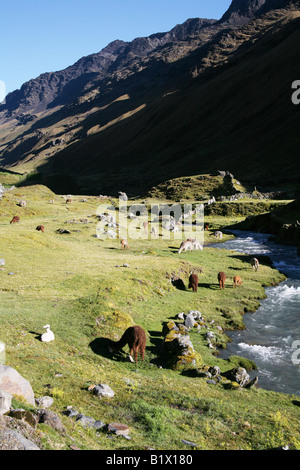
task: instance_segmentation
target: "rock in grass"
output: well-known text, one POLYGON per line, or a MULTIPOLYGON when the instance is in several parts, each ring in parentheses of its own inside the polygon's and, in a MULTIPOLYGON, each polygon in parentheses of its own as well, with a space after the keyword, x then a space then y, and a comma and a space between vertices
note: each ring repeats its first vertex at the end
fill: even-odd
POLYGON ((65 433, 65 429, 60 419, 57 415, 57 414, 47 409, 43 409, 38 411, 38 414, 39 422, 47 425, 53 429, 61 433, 65 433))
POLYGON ((4 431, 0 430, 0 450, 41 450, 38 446, 31 441, 26 438, 18 432, 13 430, 8 430, 4 431))
POLYGON ((115 394, 113 390, 106 384, 101 384, 101 383, 99 384, 94 386, 92 390, 93 390, 93 394, 99 396, 100 398, 103 397, 107 397, 111 398, 114 397, 115 394))
POLYGON ((35 399, 36 405, 40 408, 44 408, 42 409, 49 408, 50 408, 54 402, 53 398, 51 397, 46 396, 39 398, 35 399))
POLYGON ((198 445, 190 441, 189 441, 182 439, 182 441, 181 439, 182 443, 188 446, 193 447, 198 447, 198 445))
POLYGON ((13 409, 9 414, 9 416, 22 422, 29 424, 32 428, 36 428, 36 427, 38 423, 38 417, 29 411, 22 409, 13 409))
POLYGON ((35 402, 34 395, 32 388, 29 382, 25 379, 14 369, 8 366, 0 364, 0 390, 6 391, 12 395, 18 395, 24 397, 27 401, 31 405, 35 406, 35 402))
POLYGON ((128 436, 129 432, 129 428, 127 425, 120 423, 112 423, 108 425, 108 431, 116 434, 117 435, 124 436, 128 436))

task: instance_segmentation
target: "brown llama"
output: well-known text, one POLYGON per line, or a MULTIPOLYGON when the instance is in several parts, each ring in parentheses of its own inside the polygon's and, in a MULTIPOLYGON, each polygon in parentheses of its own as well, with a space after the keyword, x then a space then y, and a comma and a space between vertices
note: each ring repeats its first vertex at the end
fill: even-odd
POLYGON ((11 219, 10 224, 15 223, 19 223, 20 222, 20 218, 18 216, 14 216, 12 220, 11 219))
POLYGON ((192 287, 193 291, 193 292, 197 292, 198 285, 199 281, 199 278, 197 274, 191 274, 189 278, 189 284, 188 288, 191 289, 192 287))
POLYGON ((225 289, 226 274, 224 272, 220 272, 219 274, 218 272, 218 280, 220 288, 221 289, 225 289))
POLYGON ((233 280, 233 284, 235 288, 236 287, 239 285, 243 285, 243 284, 242 280, 240 276, 234 276, 233 280))
POLYGON ((37 229, 35 230, 40 231, 44 233, 44 226, 42 225, 40 225, 35 228, 37 229))
POLYGON ((130 349, 130 357, 132 358, 134 354, 135 361, 137 364, 137 357, 138 351, 140 354, 143 361, 144 359, 146 344, 147 339, 145 331, 139 326, 130 326, 124 333, 120 340, 116 342, 111 340, 110 343, 109 348, 111 352, 119 350, 128 345, 130 349))
POLYGON ((123 250, 128 249, 126 250, 130 249, 130 247, 127 241, 128 240, 122 239, 120 243, 121 243, 121 249, 123 250))

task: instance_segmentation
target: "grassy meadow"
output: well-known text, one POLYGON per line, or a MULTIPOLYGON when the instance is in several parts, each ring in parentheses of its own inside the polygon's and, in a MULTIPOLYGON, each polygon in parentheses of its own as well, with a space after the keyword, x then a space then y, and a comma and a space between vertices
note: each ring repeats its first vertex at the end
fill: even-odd
MULTIPOLYGON (((104 202, 97 197, 72 196, 72 203, 67 205, 65 197, 53 193, 46 187, 37 185, 8 190, 0 201, 0 257, 5 259, 5 267, 0 270, 0 339, 6 345, 6 364, 14 368, 31 383, 36 398, 47 395, 54 398, 52 410, 58 414, 67 430, 63 436, 44 425, 37 426, 44 449, 65 450, 74 445, 83 450, 133 450, 153 448, 159 450, 191 450, 182 440, 194 442, 199 450, 267 449, 288 444, 293 448, 300 448, 299 424, 300 411, 298 398, 257 388, 248 390, 231 388, 226 380, 214 385, 207 383, 207 378, 199 376, 191 365, 175 370, 169 367, 163 344, 162 327, 164 322, 175 320, 178 313, 199 310, 204 318, 203 328, 191 330, 190 336, 201 365, 218 365, 223 373, 239 364, 245 364, 242 358, 220 359, 216 349, 208 348, 207 329, 215 333, 217 347, 226 347, 226 330, 243 327, 243 313, 255 311, 265 294, 264 287, 283 280, 284 276, 263 260, 259 272, 252 272, 248 256, 205 246, 203 251, 178 254, 179 240, 146 239, 129 241, 131 249, 122 252, 119 239, 101 240, 95 236, 97 224, 97 207, 104 202), (134 323, 142 326, 148 334, 145 362, 131 363, 126 361, 127 349, 115 355, 110 354, 107 347, 107 339, 118 340, 126 328, 134 323), (73 419, 62 414, 67 406, 104 423, 120 422, 129 425, 131 439, 108 437, 107 432, 85 429, 73 419), (199 292, 176 289, 169 280, 175 274, 187 284, 191 270, 199 272, 199 292), (90 394, 89 385, 107 383, 116 394, 113 398, 100 398, 90 394), (55 335, 55 341, 48 344, 39 341, 47 323, 55 335), (217 281, 218 271, 225 271, 228 277, 225 291, 220 290, 217 281), (234 290, 232 280, 235 274, 242 276, 244 285, 234 290), (19 224, 9 224, 15 214, 21 219, 19 224), (43 224, 46 233, 36 231, 36 226, 43 224), (17 205, 20 200, 26 200, 26 208, 17 205), (69 234, 59 234, 58 229, 67 229, 69 234)), ((207 218, 212 231, 235 221, 219 216, 207 218)), ((214 241, 209 230, 205 235, 206 244, 214 241)), ((119 201, 112 199, 108 202, 117 205, 119 201)))

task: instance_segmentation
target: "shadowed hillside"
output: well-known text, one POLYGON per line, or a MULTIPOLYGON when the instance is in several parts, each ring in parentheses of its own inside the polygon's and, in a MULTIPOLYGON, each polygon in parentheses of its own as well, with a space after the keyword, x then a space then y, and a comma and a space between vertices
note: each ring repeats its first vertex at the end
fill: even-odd
MULTIPOLYGON (((76 98, 64 103, 68 88, 56 96, 43 112, 15 115, 8 119, 7 111, 1 114, 3 123, 0 129, 1 166, 23 173, 40 173, 40 181, 48 185, 60 175, 61 187, 54 190, 61 192, 68 191, 64 186, 65 175, 80 192, 117 194, 118 190, 125 190, 131 195, 143 195, 152 187, 173 178, 211 173, 216 174, 218 170, 230 170, 239 179, 250 186, 259 186, 267 190, 296 188, 300 173, 298 154, 299 142, 299 108, 291 103, 291 84, 300 74, 297 48, 300 38, 300 13, 297 2, 292 2, 292 7, 269 11, 268 2, 234 2, 221 21, 191 20, 167 33, 139 39, 127 44, 118 41, 109 47, 110 52, 118 49, 113 66, 109 66, 103 75, 95 74, 86 82, 82 75, 77 83, 81 89, 76 98)), ((286 6, 287 1, 280 1, 278 6, 286 6)), ((69 87, 74 91, 74 83, 69 87)))

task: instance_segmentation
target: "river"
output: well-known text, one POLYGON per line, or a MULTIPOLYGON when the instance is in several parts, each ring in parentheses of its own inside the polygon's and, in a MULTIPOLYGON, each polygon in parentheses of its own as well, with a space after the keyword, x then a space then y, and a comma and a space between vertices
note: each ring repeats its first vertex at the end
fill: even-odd
POLYGON ((258 368, 254 375, 258 375, 258 383, 261 388, 300 396, 300 260, 295 247, 287 246, 270 241, 270 235, 251 232, 233 231, 236 238, 223 243, 213 244, 209 246, 225 249, 234 250, 241 253, 257 255, 258 260, 260 254, 268 255, 273 262, 273 266, 287 276, 287 280, 274 287, 266 288, 267 299, 261 300, 259 309, 254 313, 244 315, 244 322, 246 329, 241 331, 227 332, 227 334, 232 340, 225 349, 220 352, 220 357, 227 358, 231 355, 238 355, 253 360, 258 368))

